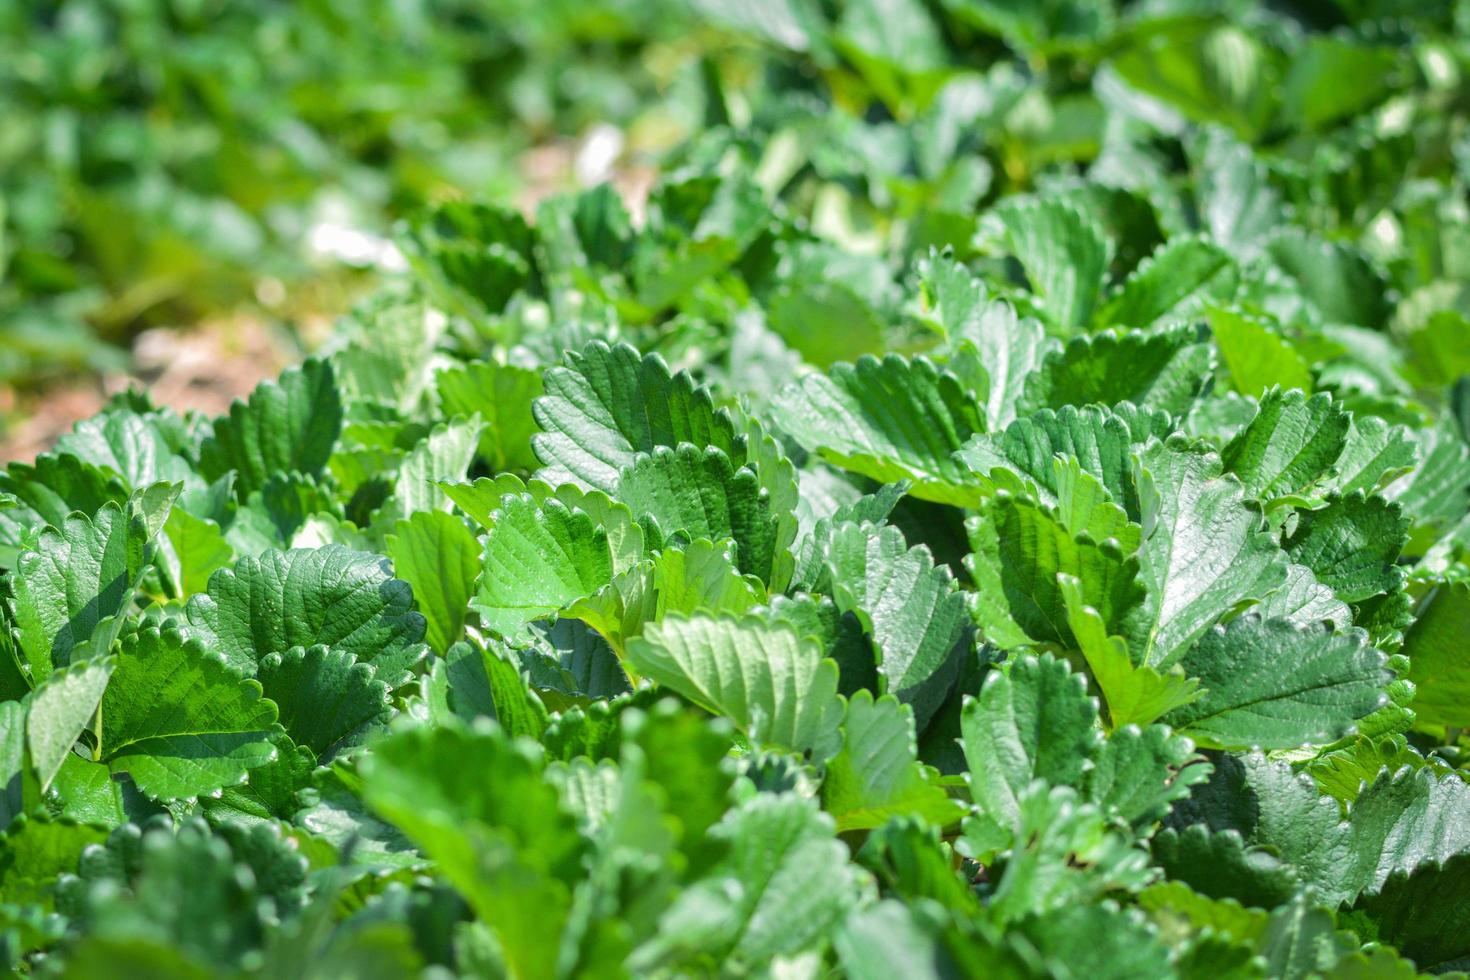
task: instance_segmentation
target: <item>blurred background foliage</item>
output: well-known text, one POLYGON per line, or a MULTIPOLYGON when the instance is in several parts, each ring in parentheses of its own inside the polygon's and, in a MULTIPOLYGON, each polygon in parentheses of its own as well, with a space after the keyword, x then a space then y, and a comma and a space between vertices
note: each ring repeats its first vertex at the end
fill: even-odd
MULTIPOLYGON (((1008 231, 984 210, 1003 195, 1042 189, 1070 196, 1120 242, 1109 271, 1120 277, 1169 235, 1204 227, 1249 252, 1256 224, 1290 219, 1316 242, 1342 242, 1352 253, 1330 253, 1348 274, 1360 258, 1400 296, 1429 289, 1425 302, 1400 306, 1424 321, 1427 370, 1455 377, 1456 340, 1470 301, 1461 283, 1470 254, 1464 187, 1470 156, 1464 129, 1470 6, 1449 0, 1345 0, 1265 4, 1240 0, 521 0, 72 0, 14 0, 0 7, 0 376, 21 391, 77 373, 127 368, 129 342, 148 326, 183 326, 238 311, 285 326, 348 308, 369 269, 401 265, 395 239, 411 255, 441 248, 444 236, 394 235, 395 221, 452 199, 500 200, 528 213, 545 194, 619 177, 639 219, 639 167, 674 177, 737 170, 804 235, 841 245, 843 259, 808 244, 767 259, 793 269, 772 319, 892 320, 892 276, 854 276, 853 263, 900 266, 931 245, 952 248, 960 259, 1014 273, 1017 259, 997 244, 1008 231), (1222 212, 1198 186, 1260 191, 1222 212)), ((739 239, 741 197, 710 218, 739 239)))

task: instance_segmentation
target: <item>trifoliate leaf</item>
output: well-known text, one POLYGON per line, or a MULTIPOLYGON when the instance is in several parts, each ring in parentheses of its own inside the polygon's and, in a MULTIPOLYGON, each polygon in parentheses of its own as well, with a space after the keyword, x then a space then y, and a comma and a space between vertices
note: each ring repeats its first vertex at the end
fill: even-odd
POLYGON ((1470 853, 1461 853, 1444 862, 1421 864, 1410 873, 1395 873, 1375 893, 1361 901, 1358 907, 1375 929, 1378 939, 1393 946, 1425 970, 1457 965, 1470 955, 1470 853))
POLYGON ((1240 833, 1233 829, 1213 832, 1204 824, 1192 824, 1180 830, 1166 828, 1152 838, 1151 845, 1154 861, 1165 870, 1171 880, 1185 883, 1201 894, 1216 899, 1233 899, 1247 906, 1270 909, 1289 899, 1299 886, 1297 874, 1269 850, 1248 846, 1240 833))
POLYGON ((815 760, 827 760, 841 748, 842 706, 837 694, 837 667, 810 638, 800 638, 789 625, 767 623, 755 617, 683 617, 675 614, 645 628, 644 635, 627 643, 627 659, 637 671, 731 721, 758 744, 812 755, 815 760))
POLYGON ((236 556, 219 525, 212 520, 195 516, 181 507, 175 507, 170 512, 164 527, 157 561, 175 585, 179 597, 184 598, 207 589, 208 581, 214 572, 230 563, 236 556))
POLYGON ((1191 787, 1207 778, 1211 769, 1194 750, 1194 743, 1188 738, 1175 734, 1165 725, 1151 725, 1145 728, 1130 724, 1112 732, 1093 754, 1091 767, 1084 775, 1083 794, 1106 812, 1140 828, 1148 827, 1167 816, 1174 802, 1188 796, 1191 787))
POLYGON ((1391 676, 1383 667, 1384 656, 1366 644, 1366 635, 1358 629, 1339 634, 1324 626, 1299 627, 1284 620, 1263 620, 1252 614, 1207 631, 1180 660, 1186 674, 1199 679, 1205 691, 1197 700, 1170 713, 1165 720, 1203 743, 1226 748, 1290 748, 1311 743, 1330 743, 1350 732, 1355 722, 1387 701, 1383 691, 1391 676))
POLYGON ((394 479, 391 497, 385 505, 385 516, 403 518, 416 513, 449 509, 451 502, 439 485, 442 481, 452 483, 464 480, 475 454, 479 437, 483 427, 477 416, 464 420, 453 421, 437 427, 404 457, 394 479))
POLYGON ((228 414, 215 421, 212 435, 204 441, 200 451, 200 472, 211 482, 228 473, 234 473, 236 494, 242 501, 265 484, 271 474, 296 471, 311 476, 321 474, 334 450, 343 424, 343 408, 330 362, 310 359, 301 368, 285 371, 278 381, 266 381, 256 388, 247 401, 235 401, 228 414))
POLYGON ((566 367, 553 368, 545 374, 545 394, 534 402, 534 416, 543 431, 531 440, 536 454, 545 466, 537 476, 554 486, 567 481, 611 494, 616 490, 619 473, 633 462, 637 453, 684 443, 721 449, 734 460, 744 461, 744 443, 728 413, 716 409, 707 390, 696 386, 687 373, 672 374, 658 355, 640 356, 634 348, 623 344, 613 348, 596 341, 580 353, 568 353, 566 367))
POLYGON ((954 375, 940 370, 926 359, 890 355, 882 360, 864 356, 854 364, 835 364, 826 375, 810 373, 779 392, 775 400, 775 418, 780 427, 807 448, 817 451, 837 466, 883 482, 909 480, 912 494, 922 499, 967 506, 979 500, 967 468, 953 460, 952 454, 986 426, 982 409, 954 375))
POLYGON ((1284 584, 1250 609, 1265 619, 1282 618, 1299 625, 1305 625, 1326 622, 1339 629, 1345 629, 1353 624, 1352 610, 1335 596, 1332 589, 1318 580, 1313 571, 1305 566, 1293 563, 1288 565, 1284 584))
POLYGON ((1112 407, 1125 402, 1178 415, 1187 411, 1211 373, 1213 353, 1196 328, 1185 326, 1148 333, 1108 331, 1074 339, 1062 350, 1047 355, 1039 369, 1028 377, 1022 402, 1028 411, 1094 404, 1112 407))
POLYGON ((1150 594, 1146 629, 1129 638, 1144 664, 1163 669, 1173 664, 1208 627, 1242 603, 1268 595, 1285 581, 1287 559, 1264 528, 1260 513, 1245 502, 1242 486, 1234 476, 1222 475, 1219 457, 1190 450, 1180 443, 1154 444, 1137 455, 1138 481, 1144 537, 1140 551, 1141 577, 1150 594))
POLYGON ((68 454, 118 476, 130 492, 157 483, 183 483, 195 478, 189 462, 177 452, 152 418, 127 410, 117 409, 80 422, 71 431, 56 440, 56 453, 68 454))
POLYGON ((1058 490, 1057 478, 1065 472, 1054 465, 1054 456, 1070 456, 1107 490, 1113 502, 1123 507, 1131 520, 1138 520, 1139 509, 1132 471, 1132 451, 1153 435, 1164 438, 1173 430, 1167 414, 1144 411, 1115 412, 1099 406, 1078 407, 1069 405, 1058 410, 1044 409, 1010 424, 1002 433, 976 437, 956 454, 959 460, 998 486, 1010 486, 1018 474, 1042 503, 1056 503, 1058 490))
POLYGON ((434 651, 442 654, 463 636, 469 606, 481 568, 481 545, 460 517, 442 511, 416 512, 408 520, 397 522, 395 533, 386 540, 386 552, 393 565, 394 574, 412 587, 418 610, 426 620, 425 640, 434 651))
POLYGON ((332 545, 315 550, 268 551, 257 557, 248 557, 212 575, 207 594, 193 596, 186 607, 189 620, 212 650, 219 651, 233 668, 251 676, 265 655, 321 644, 348 653, 377 668, 377 678, 396 688, 408 679, 410 669, 423 655, 424 617, 411 610, 413 598, 409 585, 391 576, 385 558, 332 545))
POLYGON ((822 787, 822 806, 836 820, 838 832, 876 828, 897 815, 914 815, 941 827, 959 817, 961 809, 938 784, 932 771, 918 762, 912 712, 887 694, 875 701, 870 691, 859 691, 848 701, 843 728, 843 748, 828 764, 822 787))
POLYGON ((1359 490, 1369 494, 1413 468, 1419 448, 1404 426, 1393 426, 1376 416, 1355 416, 1353 420, 1342 452, 1336 464, 1335 474, 1328 484, 1345 496, 1359 490))
POLYGON ((1036 783, 1026 788, 1017 802, 1011 829, 1017 846, 1007 854, 1004 869, 987 910, 1003 924, 1054 909, 1094 902, 1109 892, 1134 890, 1148 883, 1158 873, 1149 866, 1148 857, 1123 834, 1109 829, 1104 813, 1096 806, 1082 801, 1071 787, 1036 783))
POLYGON ((964 633, 967 617, 964 598, 955 588, 950 570, 936 565, 924 546, 910 548, 898 528, 845 524, 834 528, 827 564, 838 609, 856 615, 872 638, 879 657, 878 668, 885 690, 913 708, 917 725, 922 732, 946 695, 959 665, 953 652, 964 633))
POLYGON ((153 799, 177 799, 202 795, 242 780, 247 770, 270 762, 276 754, 271 741, 278 731, 276 705, 262 697, 260 685, 235 670, 201 638, 171 627, 147 627, 123 639, 112 678, 101 702, 100 746, 95 756, 116 774, 126 773, 139 790, 153 799))
POLYGON ((8 567, 15 567, 17 553, 25 545, 28 532, 48 524, 59 529, 73 512, 94 514, 109 502, 123 505, 130 495, 123 481, 70 455, 41 454, 32 465, 13 461, 0 472, 0 494, 5 494, 12 505, 0 508, 0 556, 8 567))

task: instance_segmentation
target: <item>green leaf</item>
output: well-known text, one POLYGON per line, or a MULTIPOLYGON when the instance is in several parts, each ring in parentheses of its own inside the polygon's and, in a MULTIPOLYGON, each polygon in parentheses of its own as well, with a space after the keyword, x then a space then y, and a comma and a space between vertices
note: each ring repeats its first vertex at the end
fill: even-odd
POLYGON ((1172 21, 1165 18, 1156 29, 1140 31, 1112 60, 1111 66, 1128 85, 1174 108, 1187 119, 1199 123, 1217 123, 1230 127, 1243 141, 1254 142, 1268 127, 1279 95, 1280 66, 1276 52, 1233 24, 1183 18, 1172 21))
POLYGON ((1097 319, 1100 326, 1118 325, 1139 328, 1148 327, 1162 320, 1176 322, 1197 314, 1210 297, 1211 287, 1221 272, 1233 265, 1230 253, 1203 237, 1178 237, 1166 243, 1142 263, 1100 310, 1097 319))
POLYGON ((211 481, 233 471, 237 496, 243 501, 277 472, 299 472, 313 477, 322 473, 335 447, 342 428, 343 408, 330 362, 314 359, 283 373, 277 381, 266 381, 256 388, 247 401, 235 401, 228 414, 215 421, 212 435, 205 440, 200 451, 200 472, 211 481))
POLYGON ((1084 677, 1072 673, 1063 662, 1044 654, 1040 659, 1026 655, 1013 663, 1008 670, 995 670, 988 674, 977 698, 967 699, 962 716, 962 744, 969 769, 968 778, 972 798, 981 812, 1008 829, 1020 819, 1026 790, 1037 778, 1062 787, 1080 784, 1085 765, 1100 741, 1096 703, 1087 696, 1084 677))
POLYGON ((443 482, 463 481, 473 461, 482 427, 477 416, 466 420, 452 421, 435 427, 428 436, 404 457, 394 479, 391 498, 385 505, 385 515, 404 518, 420 512, 450 509, 451 502, 439 485, 443 482))
POLYGON ((1219 457, 1189 450, 1181 443, 1173 441, 1148 447, 1136 457, 1144 539, 1140 551, 1142 580, 1150 592, 1146 627, 1129 635, 1134 649, 1140 653, 1143 664, 1163 669, 1175 663, 1195 640, 1224 615, 1244 603, 1263 598, 1285 581, 1287 560, 1264 528, 1260 513, 1246 503, 1240 481, 1222 473, 1219 457))
POLYGON ((261 659, 256 676, 265 696, 277 704, 280 724, 295 743, 309 748, 324 763, 345 746, 360 742, 367 731, 384 723, 392 713, 389 685, 375 678, 375 671, 368 663, 359 663, 351 653, 316 645, 308 649, 297 647, 283 653, 272 653, 261 659))
POLYGON ((1179 415, 1187 411, 1212 371, 1212 352, 1195 327, 1187 326, 1152 332, 1105 332, 1073 339, 1063 350, 1047 355, 1040 368, 1027 379, 1023 401, 1028 411, 1072 405, 1098 404, 1110 407, 1126 402, 1179 415))
POLYGON ((1328 483, 1344 496, 1360 490, 1366 493, 1371 493, 1412 469, 1417 457, 1418 447, 1404 426, 1391 426, 1382 419, 1374 416, 1355 416, 1352 422, 1343 450, 1337 461, 1334 476, 1328 483))
POLYGON ((1377 496, 1365 497, 1360 491, 1346 497, 1332 497, 1322 509, 1301 512, 1294 532, 1282 542, 1291 560, 1307 567, 1344 602, 1357 603, 1377 595, 1398 591, 1406 576, 1396 563, 1401 548, 1407 543, 1409 522, 1402 514, 1400 507, 1377 496))
POLYGON ((620 476, 617 499, 640 517, 649 548, 659 548, 679 533, 691 539, 734 540, 736 563, 742 572, 771 581, 776 553, 777 516, 771 513, 769 493, 763 490, 755 473, 748 466, 736 468, 725 453, 714 447, 702 449, 685 443, 676 449, 658 447, 650 454, 639 454, 633 465, 620 476))
POLYGON ((948 569, 935 564, 926 546, 909 547, 900 530, 890 526, 879 528, 848 523, 834 528, 827 561, 835 602, 841 611, 854 614, 872 637, 878 653, 878 671, 885 691, 912 707, 918 728, 923 731, 946 695, 959 665, 954 653, 968 622, 965 600, 948 569))
POLYGON ((696 539, 683 548, 665 550, 621 574, 599 592, 573 604, 561 615, 583 621, 603 635, 614 650, 624 651, 628 640, 642 634, 645 626, 671 613, 690 614, 697 612, 741 614, 766 600, 766 592, 754 578, 738 574, 727 543, 721 544, 696 539))
POLYGON ((53 907, 53 893, 59 875, 74 873, 83 850, 106 839, 107 830, 87 825, 38 817, 24 819, 11 824, 0 839, 0 900, 11 905, 35 904, 48 911, 53 907))
POLYGON ((838 832, 879 827, 895 816, 912 815, 941 826, 957 819, 962 811, 938 783, 934 771, 918 762, 913 716, 910 709, 889 695, 875 700, 869 691, 859 691, 848 701, 843 728, 843 749, 829 762, 822 786, 822 806, 835 819, 838 832))
POLYGON ((451 417, 479 416, 485 425, 479 438, 478 453, 492 472, 529 471, 539 464, 531 448, 532 438, 538 430, 532 412, 532 402, 543 394, 542 377, 527 368, 482 359, 443 370, 436 375, 436 386, 444 411, 451 417))
POLYGON ((128 490, 121 480, 70 455, 41 454, 32 465, 12 461, 0 474, 0 493, 14 499, 14 506, 0 507, 0 540, 4 546, 0 554, 8 567, 15 567, 17 553, 26 543, 27 534, 34 528, 47 524, 60 528, 72 512, 94 514, 110 501, 121 506, 128 498, 128 490))
POLYGON ((539 755, 485 722, 473 729, 451 726, 414 728, 378 742, 364 764, 363 792, 373 808, 406 833, 423 852, 437 863, 440 874, 464 897, 481 921, 494 932, 507 966, 514 976, 553 977, 561 938, 571 909, 573 888, 585 878, 582 863, 586 845, 553 787, 542 778, 539 755))
POLYGON ((1412 472, 1384 488, 1384 496, 1399 503, 1416 525, 1444 525, 1461 520, 1470 508, 1470 480, 1465 476, 1470 469, 1470 447, 1457 432, 1442 422, 1416 432, 1419 463, 1412 472))
POLYGON ((112 410, 79 422, 71 431, 56 440, 55 451, 72 456, 116 474, 131 492, 156 483, 183 483, 195 477, 187 460, 178 453, 152 418, 125 410, 112 410))
POLYGON ((1212 767, 1196 754, 1192 739, 1176 735, 1165 725, 1150 725, 1146 728, 1130 725, 1113 730, 1093 755, 1091 768, 1085 772, 1083 787, 1085 796, 1109 814, 1122 819, 1141 831, 1166 817, 1177 800, 1187 797, 1192 786, 1208 778, 1212 767))
POLYGON ((1313 380, 1306 360, 1287 339, 1267 320, 1235 309, 1211 308, 1206 315, 1224 369, 1234 390, 1245 396, 1260 398, 1271 388, 1313 390, 1313 380))
POLYGON ((767 309, 771 329, 808 364, 823 369, 838 361, 863 353, 881 351, 884 346, 884 318, 852 285, 835 280, 804 281, 779 287, 769 299, 767 309))
POLYGON ((1470 727, 1470 657, 1465 656, 1464 639, 1470 632, 1470 582, 1440 584, 1421 602, 1414 624, 1406 633, 1402 651, 1410 660, 1409 678, 1416 687, 1413 709, 1424 724, 1470 727))
POLYGON ((1059 573, 1057 580, 1065 608, 1068 626, 1105 703, 1110 729, 1118 729, 1131 724, 1149 724, 1176 708, 1190 703, 1200 696, 1198 679, 1190 678, 1177 665, 1164 673, 1146 665, 1135 665, 1124 637, 1109 634, 1101 614, 1086 604, 1081 583, 1074 577, 1059 573))
POLYGON ((1331 905, 1349 901, 1364 891, 1375 892, 1395 873, 1408 872, 1425 863, 1445 861, 1470 849, 1470 830, 1459 817, 1470 802, 1470 787, 1457 777, 1440 778, 1427 769, 1383 772, 1359 796, 1345 821, 1338 801, 1319 792, 1309 776, 1295 774, 1287 763, 1274 763, 1257 753, 1217 761, 1217 773, 1210 783, 1198 788, 1187 806, 1218 829, 1237 829, 1248 842, 1272 849, 1331 905))
POLYGON ((628 966, 636 973, 651 973, 658 964, 711 962, 735 965, 764 963, 774 956, 793 955, 815 946, 858 903, 864 878, 849 862, 846 847, 834 837, 833 822, 810 801, 792 793, 758 794, 726 816, 710 833, 729 847, 728 853, 708 876, 681 893, 660 921, 658 935, 636 951, 628 966))
POLYGON ((687 373, 672 374, 658 355, 641 356, 625 343, 612 348, 595 341, 580 353, 567 353, 567 366, 550 369, 544 378, 546 394, 535 401, 533 412, 543 432, 532 438, 533 448, 544 466, 537 476, 554 486, 567 481, 611 494, 615 491, 620 472, 633 463, 637 452, 651 452, 657 446, 675 447, 682 443, 719 448, 735 460, 745 460, 744 444, 727 412, 716 409, 708 391, 696 385, 687 373))
POLYGON ((34 797, 35 782, 27 779, 27 728, 29 705, 21 700, 0 701, 0 819, 7 825, 27 809, 28 797, 34 797))
POLYGON ((1047 507, 1030 498, 1000 491, 966 524, 973 553, 964 560, 975 585, 970 612, 988 641, 1003 648, 1045 641, 1071 646, 1074 642, 1058 577, 1067 576, 1076 583, 1081 603, 1095 610, 1107 635, 1120 633, 1124 618, 1143 602, 1144 592, 1138 581, 1139 566, 1132 554, 1137 548, 1141 529, 1129 523, 1122 509, 1107 501, 1104 489, 1073 464, 1059 507, 1047 507))
POLYGON ((393 566, 395 576, 407 582, 412 589, 418 610, 426 620, 425 640, 433 650, 441 654, 463 637, 470 600, 474 593, 481 566, 482 546, 460 517, 441 511, 414 513, 409 519, 396 524, 395 533, 387 538, 385 550, 393 566))
POLYGON ((228 565, 234 559, 234 551, 217 523, 212 520, 195 516, 181 507, 171 509, 163 530, 166 547, 161 547, 158 561, 175 584, 180 597, 186 597, 206 590, 209 579, 215 571, 228 565))
POLYGON ((1002 433, 976 437, 956 454, 958 459, 997 486, 1011 487, 1019 476, 1024 482, 1019 485, 1045 504, 1057 504, 1060 478, 1069 471, 1055 466, 1054 456, 1071 457, 1106 489, 1113 502, 1123 507, 1131 520, 1137 521, 1140 512, 1133 477, 1132 451, 1152 435, 1163 439, 1174 429, 1167 414, 1137 411, 1114 411, 1102 406, 1064 406, 1058 410, 1044 409, 1010 424, 1002 433))
POLYGON ((1027 789, 1019 800, 1011 832, 1018 844, 1007 856, 1004 872, 988 906, 988 913, 1001 923, 1011 923, 1025 916, 1095 902, 1110 891, 1135 891, 1156 876, 1145 853, 1133 845, 1131 838, 1110 829, 1101 808, 1080 800, 1072 787, 1038 784, 1027 789))
POLYGON ((835 364, 827 374, 807 374, 778 393, 774 406, 776 424, 805 447, 816 451, 836 465, 884 483, 907 479, 916 498, 967 506, 979 500, 966 468, 952 459, 952 454, 986 426, 981 408, 954 375, 940 370, 925 358, 907 359, 891 354, 882 360, 863 356, 854 364, 835 364))
POLYGON ((1288 226, 1271 239, 1268 249, 1271 258, 1290 280, 1301 296, 1325 322, 1379 329, 1385 325, 1391 312, 1385 280, 1362 250, 1348 242, 1321 239, 1293 226, 1288 226))
POLYGON ((276 705, 262 697, 260 685, 242 676, 198 637, 185 634, 177 627, 146 627, 123 639, 113 676, 102 699, 99 761, 106 763, 114 774, 126 773, 141 792, 154 799, 176 799, 199 796, 243 780, 246 771, 271 761, 276 753, 271 741, 278 732, 276 705))
POLYGON ((984 371, 987 385, 984 407, 988 430, 997 431, 1014 421, 1026 378, 1041 365, 1044 356, 1057 347, 1057 342, 1047 335, 1039 320, 1018 318, 1013 307, 1004 301, 990 299, 981 281, 954 259, 933 254, 919 263, 920 285, 932 315, 946 333, 956 358, 971 352, 984 371))
POLYGON ((32 684, 43 683, 53 669, 67 665, 74 651, 93 639, 93 633, 105 625, 112 631, 99 642, 104 649, 121 624, 118 618, 130 607, 149 558, 149 545, 165 518, 177 490, 163 483, 133 496, 123 508, 109 502, 91 518, 79 513, 71 516, 59 528, 47 527, 36 537, 34 549, 21 552, 13 582, 15 621, 19 631, 19 643, 32 684))
POLYGON ((831 758, 841 747, 842 704, 837 695, 837 668, 811 639, 799 637, 788 624, 771 624, 750 615, 744 618, 672 615, 645 628, 644 635, 627 642, 628 661, 640 673, 677 692, 706 709, 728 718, 758 744, 808 754, 819 761, 831 758))
POLYGON ((1240 477, 1247 495, 1269 503, 1284 498, 1298 498, 1308 493, 1326 478, 1345 447, 1352 416, 1335 404, 1327 393, 1309 397, 1298 391, 1285 392, 1275 387, 1262 394, 1255 417, 1221 451, 1224 468, 1240 477))
POLYGON ((1213 833, 1205 824, 1192 824, 1180 830, 1165 828, 1151 839, 1154 861, 1164 869, 1171 880, 1186 883, 1202 895, 1218 899, 1233 899, 1247 906, 1269 909, 1287 901, 1299 887, 1298 877, 1291 868, 1266 849, 1248 846, 1240 833, 1232 829, 1213 833))
POLYGON ((1053 326, 1063 329, 1084 327, 1090 323, 1101 293, 1111 256, 1111 244, 1099 227, 1078 208, 1058 196, 1006 201, 995 212, 1004 225, 1010 250, 1021 264, 1043 315, 1053 326))
POLYGON ((1393 78, 1401 62, 1399 50, 1388 46, 1373 46, 1339 36, 1311 36, 1293 56, 1283 87, 1283 109, 1294 122, 1308 128, 1323 128, 1337 120, 1362 112, 1382 100, 1391 90, 1393 78))
POLYGON ((82 732, 89 726, 100 703, 116 664, 113 657, 101 657, 80 662, 53 672, 31 695, 26 724, 27 743, 42 793, 48 789, 82 732))
POLYGON ((1461 853, 1444 862, 1419 865, 1412 873, 1391 875, 1376 892, 1358 905, 1376 928, 1376 936, 1428 971, 1454 967, 1470 954, 1470 853, 1461 853))
POLYGON ((1263 620, 1252 614, 1206 632, 1180 661, 1187 675, 1199 678, 1205 693, 1192 703, 1171 712, 1165 721, 1200 741, 1215 747, 1285 749, 1313 743, 1330 743, 1352 731, 1356 721, 1386 703, 1384 688, 1392 676, 1384 669, 1384 656, 1366 644, 1366 636, 1360 629, 1338 634, 1323 626, 1296 626, 1284 620, 1263 620))
POLYGON ((1299 564, 1288 564, 1285 583, 1251 608, 1263 618, 1281 618, 1300 625, 1305 625, 1326 622, 1341 630, 1352 625, 1353 611, 1335 596, 1332 589, 1320 582, 1311 569, 1299 564))
POLYGON ((607 531, 597 525, 585 512, 570 509, 555 498, 539 503, 529 493, 503 496, 499 510, 490 515, 491 527, 485 538, 481 573, 473 604, 485 627, 506 636, 521 636, 527 624, 550 615, 599 590, 613 580, 613 566, 607 531))
POLYGON ((200 631, 210 648, 219 652, 234 669, 251 676, 263 658, 272 653, 284 653, 295 647, 328 646, 374 665, 379 679, 396 688, 407 680, 412 666, 423 656, 424 617, 411 610, 413 597, 408 584, 391 576, 387 560, 378 556, 333 545, 314 550, 268 551, 257 557, 242 558, 233 568, 220 570, 211 577, 208 593, 192 597, 187 606, 188 621, 200 631))
MULTIPOLYGON (((1283 222, 1282 203, 1265 164, 1256 157, 1249 145, 1236 139, 1223 129, 1212 127, 1202 131, 1199 139, 1190 147, 1196 176, 1194 194, 1203 225, 1216 242, 1241 259, 1251 259, 1258 255, 1262 244, 1278 230, 1283 222)), ((1285 387, 1293 387, 1284 381, 1272 381, 1285 387)))

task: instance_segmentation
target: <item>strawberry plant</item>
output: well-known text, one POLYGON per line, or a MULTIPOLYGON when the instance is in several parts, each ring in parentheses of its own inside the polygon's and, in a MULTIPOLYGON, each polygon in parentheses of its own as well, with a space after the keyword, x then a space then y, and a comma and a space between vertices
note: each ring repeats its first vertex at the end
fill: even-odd
POLYGON ((1462 285, 1460 135, 1435 42, 1391 44, 1401 22, 1343 13, 1333 34, 1262 10, 1249 19, 1116 18, 1091 4, 1051 4, 1033 18, 996 4, 949 2, 942 35, 927 4, 896 4, 890 37, 855 3, 835 20, 799 5, 760 5, 765 21, 705 3, 705 16, 763 38, 769 112, 716 125, 672 156, 638 221, 608 186, 546 200, 531 219, 504 204, 449 201, 400 228, 408 270, 345 315, 326 348, 215 418, 180 414, 129 391, 38 458, 0 471, 0 824, 0 937, 12 970, 57 976, 799 976, 1317 977, 1449 975, 1470 966, 1470 666, 1470 367, 1462 285), (891 120, 831 115, 832 131, 904 152, 865 158, 789 142, 814 84, 841 106, 884 107, 891 120), (1000 40, 1026 56, 1034 76, 964 74, 960 54, 1000 40), (1074 159, 1026 113, 1072 118, 1101 142, 1074 159), (996 187, 955 188, 994 154, 996 187), (992 133, 986 148, 935 134, 992 133))

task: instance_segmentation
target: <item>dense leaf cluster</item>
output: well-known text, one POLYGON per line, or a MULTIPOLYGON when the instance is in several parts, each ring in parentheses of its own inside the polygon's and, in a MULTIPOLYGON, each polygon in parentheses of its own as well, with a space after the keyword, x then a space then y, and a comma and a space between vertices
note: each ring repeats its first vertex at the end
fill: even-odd
POLYGON ((0 934, 10 966, 64 976, 699 976, 1409 977, 1470 966, 1470 795, 1462 730, 1470 725, 1470 356, 1460 250, 1459 118, 1441 101, 1453 55, 1351 5, 1358 32, 1317 33, 1274 15, 1116 19, 1097 4, 955 2, 929 6, 703 5, 777 47, 771 65, 820 65, 834 100, 883 103, 892 121, 826 120, 872 152, 821 154, 798 113, 725 121, 674 158, 638 222, 609 187, 545 201, 532 220, 497 204, 446 203, 402 231, 411 271, 345 317, 328 349, 213 419, 177 414, 129 392, 34 461, 0 472, 5 631, 0 632, 0 934), (1007 133, 1036 114, 1098 127, 1090 150, 1007 157, 1007 133), (1014 164, 999 195, 984 183, 941 209, 939 160, 978 169, 994 153, 1014 164), (1027 54, 1034 77, 962 72, 960 52, 996 44, 1027 54), (1053 76, 1096 61, 1085 96, 1053 76), (905 212, 905 181, 935 180, 905 212))

